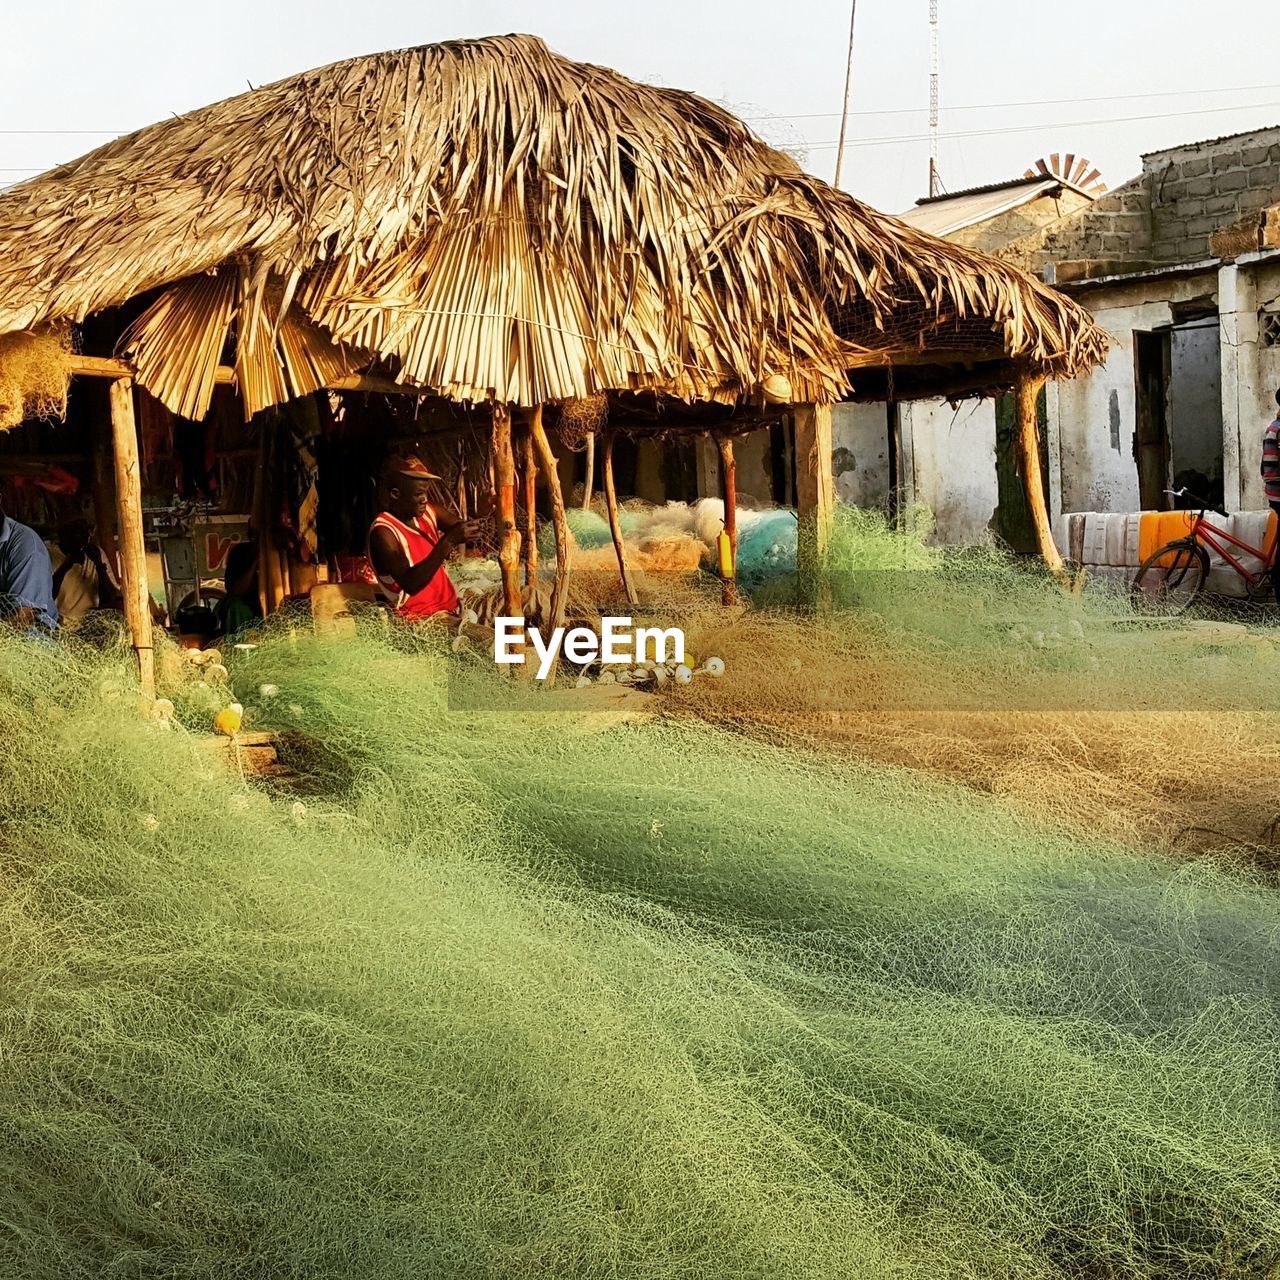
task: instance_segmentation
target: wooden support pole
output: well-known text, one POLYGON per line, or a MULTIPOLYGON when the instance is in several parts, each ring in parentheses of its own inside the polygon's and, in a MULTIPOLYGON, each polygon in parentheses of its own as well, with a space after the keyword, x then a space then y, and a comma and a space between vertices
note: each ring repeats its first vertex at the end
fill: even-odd
MULTIPOLYGON (((456 509, 459 519, 465 522, 468 518, 468 492, 467 487, 466 442, 459 440, 458 445, 459 467, 456 485, 456 509)), ((467 544, 463 543, 462 552, 464 556, 468 554, 467 544)))
POLYGON ((258 440, 254 474, 251 526, 257 545, 259 571, 258 575, 259 599, 264 619, 271 611, 270 593, 268 584, 270 579, 268 542, 266 526, 268 505, 267 482, 267 463, 268 451, 266 418, 258 418, 258 440))
POLYGON ((606 432, 604 440, 603 481, 609 524, 614 547, 618 562, 621 580, 628 602, 633 606, 638 603, 638 597, 627 564, 623 533, 619 515, 613 464, 615 433, 611 430, 606 432))
POLYGON ((889 484, 887 507, 890 523, 894 528, 898 526, 901 509, 901 467, 900 411, 898 403, 892 394, 886 402, 886 437, 889 484))
POLYGON ((492 404, 491 464, 498 536, 498 558, 502 575, 504 616, 523 617, 519 576, 521 539, 516 518, 516 482, 510 411, 505 404, 492 404))
POLYGON ((589 432, 586 438, 584 492, 582 504, 582 510, 589 510, 590 508, 593 491, 595 464, 595 432, 589 432))
POLYGON ((564 623, 571 556, 569 531, 556 457, 544 428, 542 406, 533 409, 530 419, 530 431, 541 465, 550 496, 557 560, 551 604, 550 632, 564 623))
POLYGON ((833 444, 832 407, 826 404, 796 405, 794 412, 797 504, 799 517, 798 544, 798 567, 802 588, 812 597, 829 542, 834 506, 833 444))
POLYGON ((724 530, 728 537, 730 555, 726 573, 723 565, 722 605, 733 606, 737 602, 736 581, 737 546, 738 542, 736 496, 736 466, 732 438, 726 435, 716 435, 715 439, 719 450, 720 458, 721 484, 724 506, 724 530))
POLYGON ((1040 553, 1048 569, 1058 578, 1065 581, 1066 575, 1065 564, 1053 538, 1044 491, 1038 423, 1038 400, 1046 379, 1042 376, 1024 372, 1019 375, 1016 386, 1017 420, 1015 435, 1015 454, 1040 553))
POLYGON ((117 503, 111 423, 109 416, 98 416, 95 394, 95 412, 90 429, 94 519, 96 543, 102 550, 113 573, 119 575, 119 541, 116 534, 117 514, 117 503))
POLYGON ((145 697, 154 699, 156 690, 154 651, 142 509, 141 472, 133 398, 133 383, 127 377, 111 382, 109 390, 117 501, 117 515, 123 580, 121 586, 126 616, 137 661, 140 686, 145 697))
POLYGON ((532 431, 524 431, 522 439, 522 457, 525 494, 525 518, 524 571, 526 588, 534 586, 537 581, 538 557, 537 534, 537 461, 532 431))

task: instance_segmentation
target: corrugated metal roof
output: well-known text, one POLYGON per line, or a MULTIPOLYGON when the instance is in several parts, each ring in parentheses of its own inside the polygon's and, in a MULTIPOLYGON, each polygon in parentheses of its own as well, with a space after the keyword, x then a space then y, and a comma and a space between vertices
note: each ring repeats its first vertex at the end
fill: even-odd
POLYGON ((983 221, 1026 203, 1044 193, 1063 186, 1062 180, 1056 177, 1023 180, 985 188, 977 188, 949 196, 922 201, 914 208, 898 216, 903 221, 917 228, 935 235, 944 236, 983 221))

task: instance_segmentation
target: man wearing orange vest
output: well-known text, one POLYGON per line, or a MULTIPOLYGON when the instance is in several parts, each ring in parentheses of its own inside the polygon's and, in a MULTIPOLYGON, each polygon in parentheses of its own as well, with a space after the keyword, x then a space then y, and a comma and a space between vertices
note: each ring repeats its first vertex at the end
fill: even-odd
POLYGON ((386 599, 398 615, 409 620, 424 620, 438 615, 455 616, 460 612, 457 593, 444 565, 455 545, 480 540, 489 521, 480 519, 462 520, 455 513, 436 507, 430 502, 430 482, 439 479, 417 457, 393 458, 386 471, 388 508, 376 517, 370 529, 368 543, 370 560, 386 599))

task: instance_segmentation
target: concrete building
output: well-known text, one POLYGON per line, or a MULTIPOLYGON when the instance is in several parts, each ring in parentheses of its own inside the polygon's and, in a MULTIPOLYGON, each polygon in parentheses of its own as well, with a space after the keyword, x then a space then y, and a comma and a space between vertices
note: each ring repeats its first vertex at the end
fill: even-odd
POLYGON ((1082 380, 1050 387, 1048 421, 1051 508, 1057 512, 1158 510, 1192 503, 1169 498, 1166 490, 1184 487, 1233 511, 1265 507, 1259 472, 1262 432, 1275 413, 1274 393, 1280 385, 1280 127, 1173 148, 1145 156, 1142 174, 1072 218, 1007 247, 1004 255, 1043 274, 1087 307, 1113 338, 1107 363, 1082 380))
MULTIPOLYGON (((1262 431, 1275 412, 1274 393, 1280 385, 1280 128, 1269 128, 1150 153, 1138 177, 1102 195, 1026 178, 920 203, 905 219, 929 230, 987 250, 1041 275, 1085 306, 1112 336, 1107 364, 1072 383, 1049 384, 1044 407, 1047 488, 1051 513, 1156 511, 1195 502, 1171 498, 1167 491, 1182 488, 1233 511, 1265 507, 1259 474, 1262 431)), ((901 495, 933 506, 941 542, 964 543, 998 537, 1020 549, 1020 496, 1010 484, 1001 427, 1008 409, 997 402, 903 405, 897 427, 901 495)), ((850 501, 882 501, 889 482, 884 410, 845 406, 838 412, 836 450, 853 461, 838 483, 850 501)))

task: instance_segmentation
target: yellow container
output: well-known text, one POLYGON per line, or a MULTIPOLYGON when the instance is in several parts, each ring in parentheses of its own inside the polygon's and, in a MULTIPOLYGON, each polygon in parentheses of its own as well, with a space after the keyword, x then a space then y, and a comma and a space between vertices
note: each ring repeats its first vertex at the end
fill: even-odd
POLYGON ((718 549, 719 569, 721 577, 730 580, 734 575, 733 550, 731 540, 726 530, 722 529, 718 537, 718 549))

